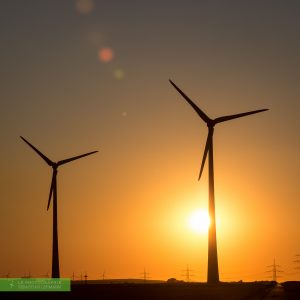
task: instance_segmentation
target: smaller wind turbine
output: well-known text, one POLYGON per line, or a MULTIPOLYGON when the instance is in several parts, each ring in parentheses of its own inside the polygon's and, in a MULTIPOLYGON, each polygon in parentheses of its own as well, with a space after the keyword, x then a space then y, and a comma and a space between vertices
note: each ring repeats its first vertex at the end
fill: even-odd
POLYGON ((32 148, 53 170, 53 172, 48 201, 47 209, 48 211, 51 201, 53 195, 53 230, 52 253, 52 278, 60 278, 59 262, 58 241, 57 218, 57 179, 58 167, 65 164, 70 162, 98 152, 99 151, 94 151, 77 156, 55 162, 52 161, 47 157, 40 151, 24 138, 20 136, 22 140, 32 148))
POLYGON ((87 280, 88 276, 86 271, 85 270, 85 275, 84 276, 85 280, 85 284, 87 284, 87 280))

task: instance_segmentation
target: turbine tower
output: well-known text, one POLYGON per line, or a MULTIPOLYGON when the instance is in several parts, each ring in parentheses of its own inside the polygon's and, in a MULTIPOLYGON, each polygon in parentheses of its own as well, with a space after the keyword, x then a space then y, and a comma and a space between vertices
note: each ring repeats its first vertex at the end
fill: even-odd
POLYGON ((53 169, 53 172, 48 201, 47 210, 48 210, 53 197, 53 229, 52 252, 52 278, 60 278, 59 260, 58 243, 57 215, 57 177, 58 167, 65 164, 83 157, 84 157, 95 153, 99 151, 94 151, 70 158, 58 161, 59 162, 53 162, 35 147, 24 138, 20 136, 22 140, 30 146, 39 156, 43 158, 46 163, 53 169))
POLYGON ((181 90, 175 85, 175 83, 169 80, 173 86, 183 97, 192 107, 203 121, 207 124, 208 130, 208 134, 198 180, 200 180, 206 160, 208 154, 209 189, 209 208, 210 224, 208 238, 208 262, 207 283, 218 283, 219 281, 218 261, 217 250, 216 230, 215 211, 214 179, 213 152, 213 138, 214 128, 216 124, 238 118, 261 112, 268 110, 269 109, 262 109, 238 114, 219 117, 215 119, 211 119, 181 90))

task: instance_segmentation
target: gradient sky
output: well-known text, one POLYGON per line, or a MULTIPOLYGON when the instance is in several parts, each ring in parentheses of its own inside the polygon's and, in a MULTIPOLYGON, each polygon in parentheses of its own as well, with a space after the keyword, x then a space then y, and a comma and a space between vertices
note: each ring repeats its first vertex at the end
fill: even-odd
POLYGON ((300 250, 299 148, 300 74, 300 2, 289 0, 244 1, 202 0, 126 1, 106 0, 102 1, 34 0, 0 0, 0 134, 1 138, 0 159, 0 241, 0 273, 20 276, 29 272, 37 277, 51 271, 52 207, 47 213, 46 208, 52 170, 18 136, 23 136, 54 161, 95 150, 100 153, 61 167, 58 176, 58 221, 61 276, 67 277, 87 271, 89 278, 99 278, 105 269, 109 278, 140 277, 145 267, 152 279, 182 278, 183 271, 188 263, 197 281, 206 279, 207 257, 207 234, 194 234, 186 225, 188 217, 196 209, 207 209, 208 201, 207 167, 201 182, 197 181, 208 128, 168 82, 169 77, 212 118, 262 108, 269 107, 270 111, 217 126, 214 134, 217 230, 220 280, 253 280, 268 279, 267 267, 275 258, 283 271, 281 280, 300 279, 293 261, 300 250), (106 47, 114 51, 111 61, 101 61, 99 51, 106 47))

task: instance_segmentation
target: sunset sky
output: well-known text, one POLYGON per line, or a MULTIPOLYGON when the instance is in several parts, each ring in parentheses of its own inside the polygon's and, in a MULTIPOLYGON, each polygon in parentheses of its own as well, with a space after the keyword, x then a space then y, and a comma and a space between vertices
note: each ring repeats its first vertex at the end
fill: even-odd
POLYGON ((61 277, 66 277, 86 271, 90 279, 99 279, 105 269, 108 278, 139 278, 145 267, 151 279, 183 278, 183 271, 188 264, 196 281, 205 281, 207 269, 207 232, 194 232, 189 226, 191 214, 208 208, 208 171, 206 166, 201 180, 197 181, 207 134, 207 126, 169 83, 170 78, 212 118, 263 108, 271 109, 266 112, 216 125, 214 137, 216 212, 220 280, 265 280, 273 274, 267 272, 275 257, 283 272, 279 280, 300 280, 300 269, 296 270, 295 255, 300 253, 300 198, 299 193, 300 113, 300 1, 254 0, 248 1, 194 0, 138 0, 80 0, 0 0, 0 135, 1 139, 0 158, 0 275, 22 276, 30 271, 33 276, 41 276, 51 271, 52 209, 46 210, 52 169, 19 138, 21 134, 52 160, 56 161, 95 150, 99 153, 62 166, 58 174, 58 222, 61 277))

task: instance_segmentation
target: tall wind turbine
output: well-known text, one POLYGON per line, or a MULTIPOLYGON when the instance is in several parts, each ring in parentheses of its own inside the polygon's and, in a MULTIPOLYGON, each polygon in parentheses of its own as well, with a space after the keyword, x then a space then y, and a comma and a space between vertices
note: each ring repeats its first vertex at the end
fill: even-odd
POLYGON ((42 157, 47 164, 53 169, 53 172, 48 201, 47 210, 49 209, 50 204, 53 194, 53 230, 52 253, 52 278, 60 278, 59 260, 58 243, 57 215, 57 177, 58 167, 65 164, 83 157, 84 157, 95 153, 99 151, 94 151, 70 158, 58 161, 59 162, 53 162, 35 147, 24 138, 21 136, 22 140, 30 146, 38 155, 42 157))
POLYGON ((213 140, 214 126, 219 123, 265 111, 269 109, 263 109, 232 115, 224 116, 213 119, 209 118, 191 99, 170 80, 169 81, 174 87, 192 107, 203 121, 207 124, 208 128, 208 134, 198 180, 200 180, 202 174, 206 159, 208 153, 208 157, 209 185, 209 209, 210 223, 208 239, 208 262, 207 283, 218 283, 219 281, 218 261, 217 250, 216 232, 215 211, 214 181, 213 153, 213 140))

